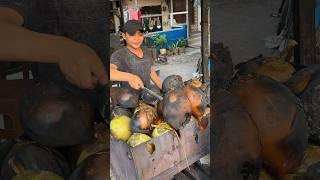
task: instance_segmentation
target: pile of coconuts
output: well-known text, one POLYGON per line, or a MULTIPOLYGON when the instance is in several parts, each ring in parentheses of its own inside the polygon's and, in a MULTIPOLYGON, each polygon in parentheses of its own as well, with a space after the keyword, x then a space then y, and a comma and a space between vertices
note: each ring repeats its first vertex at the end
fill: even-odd
POLYGON ((212 101, 213 117, 211 139, 211 171, 213 179, 263 179, 268 174, 266 179, 319 179, 320 166, 316 163, 320 161, 319 153, 320 137, 320 65, 304 66, 290 62, 295 41, 289 41, 287 48, 278 54, 266 57, 260 56, 236 65, 236 71, 235 76, 230 76, 233 72, 232 60, 228 48, 221 43, 212 43, 213 72, 215 76, 211 89, 213 96, 212 101), (313 147, 309 150, 312 143, 313 147))
POLYGON ((88 101, 83 96, 52 82, 45 82, 36 84, 26 92, 21 106, 20 115, 20 121, 24 131, 24 134, 14 139, 8 140, 2 140, 0 143, 0 179, 6 180, 41 179, 50 179, 54 180, 71 179, 107 179, 110 177, 109 168, 109 150, 108 143, 109 132, 106 124, 94 124, 94 110, 88 101))
POLYGON ((111 88, 110 95, 111 93, 111 119, 110 128, 112 136, 119 140, 126 142, 132 147, 136 146, 169 131, 177 131, 182 127, 189 122, 192 115, 199 123, 200 129, 206 129, 210 115, 209 102, 207 94, 207 87, 202 84, 200 80, 191 80, 184 82, 181 76, 177 75, 169 75, 164 79, 161 90, 155 86, 147 87, 164 98, 161 101, 147 92, 142 90, 140 95, 126 88, 116 87, 111 88))

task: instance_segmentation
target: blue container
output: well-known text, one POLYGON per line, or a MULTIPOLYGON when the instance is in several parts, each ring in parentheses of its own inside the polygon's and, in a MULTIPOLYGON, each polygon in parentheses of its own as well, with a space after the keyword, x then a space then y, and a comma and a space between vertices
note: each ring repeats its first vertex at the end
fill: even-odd
MULTIPOLYGON (((165 31, 158 32, 154 32, 146 36, 147 42, 148 45, 152 44, 152 40, 150 36, 152 36, 152 34, 156 33, 160 35, 161 35, 165 34, 167 39, 166 49, 167 48, 169 47, 167 46, 173 43, 177 43, 176 42, 181 39, 187 40, 187 25, 183 25, 181 26, 173 26, 172 29, 165 31)), ((159 49, 159 48, 160 47, 156 48, 159 49)))

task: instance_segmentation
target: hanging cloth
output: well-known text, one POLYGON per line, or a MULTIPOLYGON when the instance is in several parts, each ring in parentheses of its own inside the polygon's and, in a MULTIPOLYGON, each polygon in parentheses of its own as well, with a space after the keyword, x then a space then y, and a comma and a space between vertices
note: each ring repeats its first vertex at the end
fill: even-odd
POLYGON ((123 17, 124 23, 128 21, 129 20, 129 16, 128 9, 126 6, 123 10, 123 17))
POLYGON ((138 9, 137 16, 139 21, 141 21, 142 17, 142 14, 140 9, 138 9))
POLYGON ((129 16, 129 20, 139 20, 140 22, 141 16, 141 12, 139 8, 134 8, 130 7, 128 10, 129 16), (140 18, 139 15, 138 14, 140 14, 140 18))

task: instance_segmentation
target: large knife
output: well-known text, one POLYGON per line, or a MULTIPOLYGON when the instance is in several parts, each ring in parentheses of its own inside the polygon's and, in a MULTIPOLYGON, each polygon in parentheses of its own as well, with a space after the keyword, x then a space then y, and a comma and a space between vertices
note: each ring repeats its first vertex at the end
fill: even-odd
POLYGON ((143 90, 146 91, 146 92, 160 100, 163 100, 163 97, 159 95, 151 90, 145 87, 144 86, 143 90))

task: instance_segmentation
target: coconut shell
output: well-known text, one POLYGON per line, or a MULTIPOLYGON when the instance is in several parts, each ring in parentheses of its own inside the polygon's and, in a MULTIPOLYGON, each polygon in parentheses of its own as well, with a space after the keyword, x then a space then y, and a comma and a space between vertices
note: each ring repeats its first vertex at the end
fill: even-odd
POLYGON ((307 149, 305 155, 303 162, 299 168, 296 172, 295 175, 306 175, 309 168, 310 167, 315 164, 319 162, 320 160, 320 150, 319 146, 309 144, 307 149))
POLYGON ((287 82, 292 76, 295 70, 293 66, 288 62, 285 61, 281 59, 265 59, 262 64, 262 65, 257 68, 256 72, 257 74, 267 76, 279 82, 287 82))
POLYGON ((135 133, 128 139, 127 143, 130 147, 134 147, 146 142, 152 139, 151 138, 151 137, 145 134, 139 133, 135 133))
POLYGON ((286 84, 288 88, 292 90, 296 95, 300 95, 305 89, 309 83, 310 80, 312 79, 313 75, 320 71, 320 65, 316 65, 314 66, 308 67, 300 70, 296 72, 286 84))
POLYGON ((64 146, 69 146, 83 143, 89 141, 93 136, 93 128, 94 112, 92 107, 82 96, 78 95, 74 92, 51 83, 42 83, 36 85, 31 91, 26 94, 22 103, 20 114, 20 122, 26 134, 32 139, 44 145, 57 147, 64 146))
MULTIPOLYGON (((77 165, 78 165, 88 157, 98 152, 100 152, 109 149, 108 143, 107 145, 106 142, 99 142, 98 140, 94 140, 94 141, 84 144, 82 144, 74 146, 62 148, 59 148, 59 152, 63 153, 64 157, 66 157, 67 160, 69 164, 72 169, 75 169, 77 165)), ((110 137, 110 133, 108 131, 108 135, 107 133, 108 137, 110 137)), ((110 138, 107 139, 110 140, 110 138)))
POLYGON ((271 78, 279 82, 285 82, 289 80, 292 76, 295 70, 293 66, 288 62, 287 62, 280 58, 275 58, 258 56, 258 57, 252 59, 246 62, 237 64, 235 68, 239 70, 239 74, 244 75, 250 74, 255 75, 263 75, 271 78))
POLYGON ((70 180, 99 180, 110 179, 110 166, 109 162, 110 156, 110 152, 108 151, 102 151, 94 154, 90 156, 80 163, 76 169, 74 171, 69 179, 70 180))
POLYGON ((199 121, 198 119, 200 129, 206 129, 206 128, 209 123, 210 119, 210 108, 207 107, 205 110, 205 111, 204 115, 199 118, 199 121))
POLYGON ((113 108, 111 112, 111 119, 112 119, 119 116, 125 116, 130 117, 132 116, 132 112, 128 109, 120 107, 121 106, 117 106, 113 108))
POLYGON ((110 142, 110 129, 108 128, 109 126, 105 124, 101 123, 97 124, 95 124, 94 141, 104 144, 106 144, 110 142))
POLYGON ((301 101, 302 99, 303 106, 306 112, 309 129, 309 138, 313 143, 320 144, 320 94, 320 90, 319 86, 320 82, 320 71, 312 75, 312 76, 307 86, 303 92, 300 96, 301 101))
POLYGON ((237 96, 257 126, 262 146, 262 154, 266 168, 278 179, 284 178, 286 174, 294 172, 301 164, 308 141, 308 134, 307 130, 306 117, 302 108, 299 104, 297 97, 284 85, 270 78, 263 76, 258 76, 251 78, 245 79, 241 77, 239 80, 234 81, 230 89, 233 94, 237 96))
POLYGON ((192 80, 189 80, 183 83, 186 85, 190 85, 198 88, 201 88, 203 84, 202 83, 200 80, 196 80, 190 79, 192 80))
POLYGON ((163 102, 163 115, 164 121, 165 121, 171 125, 174 129, 178 130, 183 125, 187 123, 190 119, 192 113, 191 110, 191 104, 189 100, 185 94, 184 95, 183 89, 177 89, 169 92, 165 95, 163 102))
POLYGON ((157 105, 156 108, 157 106, 157 111, 158 117, 162 118, 163 116, 163 100, 159 101, 158 101, 157 105))
POLYGON ((98 142, 93 142, 91 143, 90 143, 82 145, 81 152, 78 157, 77 162, 76 164, 79 165, 89 157, 92 155, 93 155, 100 152, 107 151, 109 148, 107 144, 97 143, 98 142))
POLYGON ((135 92, 126 88, 121 88, 117 95, 117 99, 118 105, 124 108, 136 108, 139 104, 139 95, 135 92))
POLYGON ((164 122, 163 122, 159 124, 154 126, 154 128, 152 132, 152 136, 150 137, 154 138, 160 136, 165 133, 171 131, 169 130, 173 130, 170 126, 170 125, 164 122))
POLYGON ((206 100, 206 96, 199 88, 189 85, 190 86, 185 86, 183 89, 184 92, 191 104, 192 114, 198 119, 204 115, 205 111, 205 109, 207 106, 209 104, 207 98, 206 100))
POLYGON ((217 89, 214 94, 213 101, 214 99, 212 110, 213 120, 210 126, 212 132, 210 139, 212 143, 211 144, 210 154, 212 158, 211 161, 211 175, 212 179, 240 180, 246 179, 251 180, 256 180, 258 177, 260 169, 262 165, 261 148, 258 132, 255 124, 237 98, 228 91, 217 89))
POLYGON ((151 132, 151 125, 155 123, 157 121, 158 117, 155 108, 142 102, 141 102, 139 106, 136 109, 134 113, 134 115, 131 122, 131 131, 134 132, 139 133, 143 133, 150 134, 151 132))
POLYGON ((297 42, 293 40, 289 40, 286 49, 285 49, 277 54, 273 54, 272 56, 268 57, 264 57, 261 55, 246 62, 236 65, 235 68, 239 70, 239 74, 245 75, 249 74, 256 75, 263 75, 273 79, 281 83, 286 82, 292 77, 292 75, 295 71, 295 67, 290 63, 289 63, 293 53, 293 48, 298 44, 297 42))
POLYGON ((256 72, 257 74, 267 76, 279 82, 287 82, 291 77, 295 70, 293 66, 288 62, 285 61, 281 59, 274 59, 270 60, 267 60, 263 61, 262 65, 257 68, 256 72))
POLYGON ((202 86, 202 82, 199 80, 194 80, 192 81, 191 81, 190 85, 191 85, 197 88, 201 88, 202 86))
POLYGON ((179 75, 171 75, 167 77, 163 80, 162 87, 163 94, 164 93, 166 93, 172 90, 179 89, 177 88, 182 88, 184 85, 184 83, 181 76, 179 75))
POLYGON ((48 171, 56 174, 66 179, 68 178, 71 172, 71 169, 68 164, 65 158, 58 152, 50 148, 31 142, 23 142, 15 145, 7 156, 2 166, 1 175, 1 179, 10 179, 25 170, 48 171))

